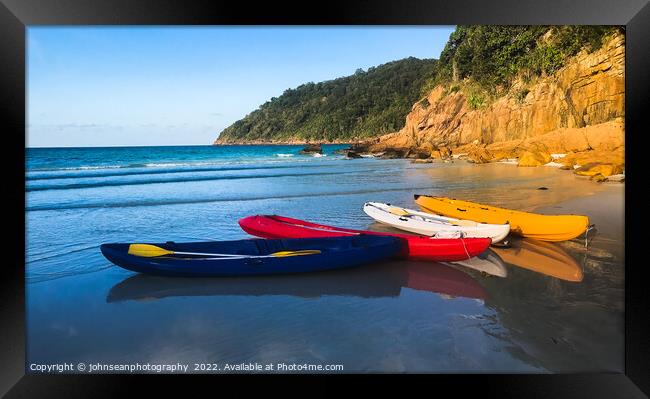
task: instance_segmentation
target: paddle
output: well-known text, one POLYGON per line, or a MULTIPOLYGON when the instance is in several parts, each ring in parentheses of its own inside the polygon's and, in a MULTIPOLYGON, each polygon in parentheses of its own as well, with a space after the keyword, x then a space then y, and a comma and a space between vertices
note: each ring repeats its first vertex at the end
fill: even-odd
MULTIPOLYGON (((470 220, 456 219, 452 221, 448 220, 441 220, 436 218, 435 215, 428 216, 424 216, 416 215, 411 213, 405 209, 397 207, 391 206, 388 209, 389 212, 394 215, 407 217, 418 216, 425 219, 429 219, 436 220, 442 223, 449 224, 456 226, 462 226, 473 227, 477 225, 477 222, 471 221, 470 220)), ((381 210, 381 208, 377 207, 376 208, 381 210)))
POLYGON ((205 253, 183 252, 172 251, 150 244, 129 244, 128 254, 136 256, 145 257, 158 257, 160 256, 177 254, 182 255, 189 255, 208 256, 234 258, 255 258, 278 257, 284 257, 317 254, 322 252, 319 250, 310 250, 284 251, 276 252, 269 255, 249 255, 227 254, 205 253))

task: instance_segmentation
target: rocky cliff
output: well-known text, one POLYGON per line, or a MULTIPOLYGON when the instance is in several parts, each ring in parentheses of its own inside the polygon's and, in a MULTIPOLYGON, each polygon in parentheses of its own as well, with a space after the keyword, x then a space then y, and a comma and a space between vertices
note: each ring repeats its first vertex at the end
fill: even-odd
POLYGON ((552 154, 569 154, 555 161, 573 169, 577 163, 576 173, 589 175, 601 180, 608 175, 622 173, 624 166, 624 76, 625 42, 623 33, 618 32, 608 37, 600 49, 590 53, 584 50, 572 57, 555 73, 527 79, 521 77, 503 94, 484 105, 477 106, 472 100, 471 84, 466 81, 458 81, 436 86, 425 98, 417 102, 407 116, 405 126, 397 132, 384 135, 365 144, 373 152, 392 150, 407 151, 412 154, 428 154, 432 158, 443 158, 447 156, 465 157, 477 163, 501 160, 505 158, 515 160, 521 166, 535 166, 545 164, 553 160, 552 154))

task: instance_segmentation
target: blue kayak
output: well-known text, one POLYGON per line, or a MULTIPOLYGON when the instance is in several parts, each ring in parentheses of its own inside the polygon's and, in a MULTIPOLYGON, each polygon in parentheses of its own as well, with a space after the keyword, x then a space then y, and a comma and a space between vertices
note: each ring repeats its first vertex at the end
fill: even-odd
POLYGON ((292 239, 249 239, 234 241, 215 241, 207 242, 139 244, 120 243, 102 244, 100 248, 103 255, 111 262, 121 267, 135 272, 158 275, 195 277, 204 276, 235 276, 264 275, 309 272, 353 267, 382 260, 396 255, 403 247, 401 239, 390 236, 359 235, 343 237, 292 239))

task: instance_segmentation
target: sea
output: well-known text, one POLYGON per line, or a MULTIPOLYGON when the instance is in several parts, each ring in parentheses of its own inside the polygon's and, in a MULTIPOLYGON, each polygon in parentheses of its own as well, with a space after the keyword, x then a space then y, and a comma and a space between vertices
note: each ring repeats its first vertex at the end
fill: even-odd
MULTIPOLYGON (((187 373, 228 373, 261 368, 267 372, 507 372, 540 373, 606 371, 622 372, 624 364, 624 254, 622 185, 599 185, 553 167, 523 168, 508 164, 473 165, 462 161, 419 164, 406 159, 348 158, 336 152, 346 145, 326 145, 319 156, 299 154, 301 145, 71 148, 26 148, 26 243, 25 266, 27 333, 27 372, 35 372, 36 365, 74 363, 74 372, 89 372, 89 365, 102 365, 104 372, 119 372, 127 365, 187 365, 187 373), (495 258, 498 267, 508 273, 505 277, 457 264, 391 260, 347 270, 283 276, 236 278, 175 278, 140 275, 111 264, 99 251, 101 243, 234 240, 251 238, 236 223, 242 217, 258 214, 276 214, 347 228, 392 231, 367 217, 361 207, 368 200, 415 208, 413 194, 444 195, 544 213, 587 213, 598 229, 591 239, 582 237, 562 244, 518 241, 495 258)), ((160 367, 135 372, 166 372, 160 367)))

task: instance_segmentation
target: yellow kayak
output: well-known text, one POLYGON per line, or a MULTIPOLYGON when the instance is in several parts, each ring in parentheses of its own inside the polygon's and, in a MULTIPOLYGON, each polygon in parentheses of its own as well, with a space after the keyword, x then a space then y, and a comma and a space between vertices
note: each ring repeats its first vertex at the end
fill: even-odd
POLYGON ((589 225, 589 220, 587 216, 575 215, 545 215, 513 210, 442 197, 436 197, 421 195, 414 195, 415 201, 423 211, 444 216, 462 219, 467 219, 482 223, 495 224, 509 223, 511 232, 522 236, 544 241, 563 241, 575 238, 586 232, 589 225))

